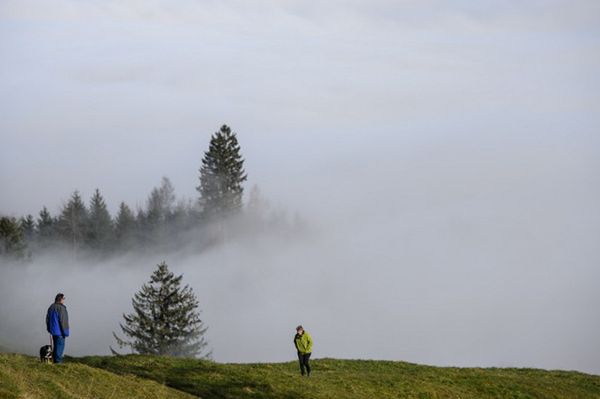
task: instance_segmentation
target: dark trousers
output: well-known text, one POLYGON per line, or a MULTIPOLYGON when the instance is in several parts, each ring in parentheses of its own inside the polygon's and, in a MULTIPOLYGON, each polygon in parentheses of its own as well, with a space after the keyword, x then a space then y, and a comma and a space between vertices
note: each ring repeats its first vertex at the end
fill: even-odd
POLYGON ((311 354, 312 353, 307 353, 305 354, 298 352, 298 355, 301 373, 303 376, 305 373, 305 368, 306 370, 307 375, 310 375, 311 371, 311 367, 310 366, 309 361, 311 354))
POLYGON ((65 338, 61 336, 56 336, 52 335, 53 341, 53 359, 54 363, 62 363, 63 359, 63 355, 65 344, 65 338))

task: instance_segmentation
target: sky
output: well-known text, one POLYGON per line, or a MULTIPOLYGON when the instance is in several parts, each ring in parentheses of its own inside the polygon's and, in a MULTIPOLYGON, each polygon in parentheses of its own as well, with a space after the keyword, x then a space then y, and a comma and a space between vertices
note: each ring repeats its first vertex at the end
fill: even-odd
MULTIPOLYGON (((217 361, 271 361, 289 358, 289 332, 301 319, 313 334, 320 356, 400 359, 439 365, 504 365, 575 369, 600 374, 600 317, 594 309, 600 300, 596 282, 600 279, 600 134, 600 3, 593 1, 256 1, 4 1, 0 3, 0 213, 13 216, 36 215, 44 205, 55 215, 75 189, 86 199, 99 187, 113 213, 121 200, 135 207, 143 206, 148 193, 167 175, 181 198, 196 198, 200 163, 211 136, 225 122, 238 134, 250 186, 256 184, 271 202, 309 219, 315 235, 287 242, 268 236, 258 243, 236 242, 197 258, 165 253, 173 268, 187 276, 202 300, 217 361), (262 343, 247 348, 240 337, 254 338, 262 343)), ((72 290, 73 306, 87 322, 84 335, 71 337, 74 354, 105 351, 129 298, 159 260, 141 257, 86 267, 51 258, 38 260, 23 270, 8 265, 1 273, 5 299, 11 294, 30 306, 0 329, 0 339, 34 326, 31 320, 54 294, 30 293, 35 283, 55 279, 54 285, 72 290), (113 306, 101 306, 105 286, 122 300, 113 306), (124 274, 116 286, 102 268, 124 274), (89 319, 87 304, 99 312, 101 324, 89 319), (122 262, 134 264, 126 272, 122 262)))

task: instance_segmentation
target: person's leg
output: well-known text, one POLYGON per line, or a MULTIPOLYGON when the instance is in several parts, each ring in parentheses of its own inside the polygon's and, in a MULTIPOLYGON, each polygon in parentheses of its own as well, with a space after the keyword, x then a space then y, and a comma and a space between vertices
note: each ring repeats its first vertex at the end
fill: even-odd
POLYGON ((54 349, 53 354, 53 359, 54 363, 62 363, 64 350, 65 343, 65 339, 61 336, 53 336, 54 349))
POLYGON ((308 353, 304 355, 304 363, 307 373, 307 374, 309 377, 311 373, 311 369, 309 361, 311 354, 312 353, 308 353))
POLYGON ((58 336, 52 335, 52 357, 53 363, 56 363, 57 361, 57 348, 58 344, 57 342, 60 337, 58 336))
POLYGON ((303 356, 304 355, 299 352, 298 351, 298 356, 300 367, 301 375, 304 375, 305 373, 304 363, 303 356))

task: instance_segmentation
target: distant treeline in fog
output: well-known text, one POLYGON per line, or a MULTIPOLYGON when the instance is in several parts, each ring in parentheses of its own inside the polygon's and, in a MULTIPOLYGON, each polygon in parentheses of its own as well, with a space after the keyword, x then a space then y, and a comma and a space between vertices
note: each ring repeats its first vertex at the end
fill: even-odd
POLYGON ((209 148, 204 154, 199 172, 198 198, 194 199, 177 199, 173 185, 167 177, 163 177, 160 185, 152 189, 144 207, 133 209, 122 201, 115 216, 111 215, 99 189, 95 190, 87 205, 78 191, 73 192, 70 198, 57 215, 52 215, 45 205, 36 217, 29 215, 20 217, 0 216, 0 256, 27 260, 39 252, 49 249, 62 249, 76 253, 83 252, 105 256, 135 249, 153 250, 176 249, 185 245, 201 250, 236 234, 267 229, 295 230, 301 228, 302 223, 297 215, 293 221, 289 221, 284 211, 269 208, 268 203, 261 196, 257 186, 252 187, 247 204, 243 203, 243 183, 248 179, 243 166, 244 162, 236 136, 226 124, 211 136, 209 148))

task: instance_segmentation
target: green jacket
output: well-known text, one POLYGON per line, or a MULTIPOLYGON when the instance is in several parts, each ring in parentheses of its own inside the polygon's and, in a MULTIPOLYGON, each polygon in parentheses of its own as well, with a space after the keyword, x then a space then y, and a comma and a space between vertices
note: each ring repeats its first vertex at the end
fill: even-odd
POLYGON ((310 353, 312 352, 312 348, 313 342, 311 337, 309 333, 305 331, 304 331, 302 335, 298 334, 295 335, 294 339, 294 343, 299 353, 305 354, 310 353))

